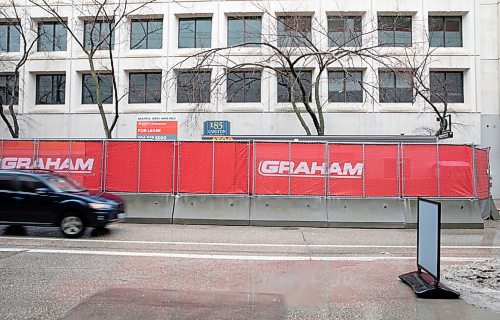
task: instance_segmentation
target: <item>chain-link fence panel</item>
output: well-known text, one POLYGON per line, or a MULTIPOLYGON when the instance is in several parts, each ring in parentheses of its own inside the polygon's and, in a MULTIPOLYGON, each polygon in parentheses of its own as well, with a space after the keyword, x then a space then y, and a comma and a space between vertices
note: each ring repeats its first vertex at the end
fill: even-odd
POLYGON ((214 172, 214 141, 199 141, 195 142, 187 141, 185 142, 178 142, 178 185, 177 192, 183 194, 213 194, 214 190, 213 180, 214 172))
POLYGON ((1 159, 0 163, 2 169, 31 169, 37 160, 36 156, 38 145, 37 141, 31 140, 3 140, 2 147, 1 159))
POLYGON ((105 191, 126 192, 136 193, 139 192, 139 165, 140 161, 139 146, 139 142, 135 141, 108 141, 106 144, 105 191))
POLYGON ((174 171, 175 151, 174 142, 140 141, 139 148, 139 153, 140 157, 139 162, 139 170, 138 174, 139 184, 139 193, 166 193, 170 194, 174 192, 174 171))
POLYGON ((434 196, 438 195, 438 150, 437 145, 421 144, 401 144, 402 174, 402 196, 407 197, 434 196))
POLYGON ((290 185, 291 148, 289 142, 254 142, 253 147, 253 195, 285 195, 287 196, 291 194, 290 185))
POLYGON ((327 150, 327 143, 300 143, 294 142, 290 144, 290 162, 289 166, 290 188, 290 195, 295 196, 326 196, 326 189, 328 173, 327 150))
POLYGON ((250 147, 249 142, 217 141, 219 142, 213 142, 213 158, 214 162, 213 167, 213 194, 222 195, 249 195, 250 164, 250 147))
POLYGON ((363 156, 364 164, 363 168, 364 186, 364 197, 400 197, 399 178, 400 178, 399 157, 399 145, 378 145, 366 144, 363 149, 363 156))
POLYGON ((487 199, 490 195, 490 187, 489 164, 489 149, 483 149, 477 148, 474 150, 475 156, 474 162, 475 166, 475 197, 482 199, 487 199))
POLYGON ((438 153, 439 157, 439 178, 438 182, 439 186, 439 190, 438 197, 444 197, 470 198, 474 197, 474 191, 473 156, 473 150, 470 146, 458 145, 439 145, 438 153))
POLYGON ((328 148, 328 167, 329 179, 327 187, 328 187, 328 196, 341 197, 363 197, 364 193, 364 170, 363 145, 357 144, 349 144, 329 143, 328 148))

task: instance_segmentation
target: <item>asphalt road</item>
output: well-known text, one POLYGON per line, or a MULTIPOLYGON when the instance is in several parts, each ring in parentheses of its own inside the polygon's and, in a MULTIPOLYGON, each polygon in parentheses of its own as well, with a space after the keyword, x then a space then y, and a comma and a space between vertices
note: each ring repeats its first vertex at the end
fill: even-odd
MULTIPOLYGON (((72 240, 61 238, 57 229, 27 228, 19 230, 0 226, 0 319, 7 319, 303 319, 496 319, 500 314, 467 303, 463 300, 428 300, 416 298, 412 290, 398 279, 398 275, 416 270, 416 231, 396 229, 336 229, 160 225, 116 224, 109 227, 109 233, 99 234, 89 231, 82 239, 72 240)), ((484 230, 442 230, 441 269, 500 256, 500 222, 488 222, 484 230)))

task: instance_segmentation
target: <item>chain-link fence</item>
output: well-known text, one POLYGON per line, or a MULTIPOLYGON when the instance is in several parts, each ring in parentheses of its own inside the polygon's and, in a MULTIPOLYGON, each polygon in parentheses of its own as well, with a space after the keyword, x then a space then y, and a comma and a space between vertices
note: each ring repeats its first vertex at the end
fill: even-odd
POLYGON ((131 193, 224 195, 241 196, 320 197, 387 198, 416 197, 484 198, 489 196, 490 181, 489 177, 488 150, 464 145, 381 143, 355 143, 278 141, 157 141, 122 140, 0 140, 0 159, 2 169, 46 169, 70 176, 91 190, 131 193))

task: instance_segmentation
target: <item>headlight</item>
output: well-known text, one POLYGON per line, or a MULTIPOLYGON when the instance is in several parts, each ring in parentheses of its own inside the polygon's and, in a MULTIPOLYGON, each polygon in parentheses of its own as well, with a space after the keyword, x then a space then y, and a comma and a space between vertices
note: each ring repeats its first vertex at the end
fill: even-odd
POLYGON ((89 203, 89 205, 92 209, 99 210, 104 210, 111 209, 114 207, 110 204, 100 203, 89 203))

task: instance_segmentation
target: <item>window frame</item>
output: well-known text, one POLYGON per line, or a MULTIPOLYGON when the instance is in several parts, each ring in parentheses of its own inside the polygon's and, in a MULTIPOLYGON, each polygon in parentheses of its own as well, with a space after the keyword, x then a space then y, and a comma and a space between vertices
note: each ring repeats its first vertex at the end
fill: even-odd
POLYGON ((433 15, 429 15, 428 19, 429 37, 429 46, 434 47, 459 48, 463 47, 463 16, 445 16, 433 15), (460 42, 458 46, 452 45, 447 45, 446 38, 447 31, 446 24, 447 20, 452 19, 457 19, 458 17, 459 23, 460 42), (432 37, 432 32, 443 32, 442 39, 442 45, 433 45, 432 37), (442 27, 443 25, 443 30, 438 30, 436 31, 430 29, 434 24, 430 22, 434 19, 441 19, 442 27))
POLYGON ((259 47, 259 44, 248 45, 245 43, 258 42, 262 42, 262 16, 227 16, 227 36, 226 40, 227 46, 238 46, 255 47, 259 47), (230 21, 243 21, 243 42, 241 42, 230 44, 230 39, 233 37, 230 37, 230 21), (247 30, 247 21, 258 21, 260 25, 260 30, 259 28, 258 33, 259 41, 247 41, 247 37, 251 37, 250 34, 255 35, 254 33, 244 31, 247 30))
POLYGON ((0 21, 0 26, 6 26, 7 29, 6 36, 7 37, 6 42, 7 45, 6 50, 0 50, 0 52, 20 52, 21 47, 21 43, 20 39, 21 37, 20 32, 21 34, 20 26, 20 22, 10 21, 2 21, 1 23, 0 21), (18 34, 19 40, 17 44, 16 50, 11 50, 12 45, 11 36, 11 29, 15 29, 18 34))
MULTIPOLYGON (((280 85, 280 79, 285 79, 285 75, 278 73, 277 76, 277 103, 291 103, 291 99, 292 93, 296 96, 297 94, 302 95, 300 92, 300 88, 298 87, 295 89, 288 81, 288 77, 286 77, 286 81, 287 81, 286 85, 282 83, 280 85), (280 87, 283 87, 287 88, 287 94, 288 98, 287 101, 281 99, 284 95, 280 93, 280 87)), ((304 74, 311 74, 310 86, 305 89, 309 89, 309 97, 308 102, 312 102, 313 90, 312 91, 313 83, 313 70, 309 69, 305 69, 297 71, 299 78, 304 74)), ((302 99, 298 100, 296 98, 296 102, 302 102, 302 99)))
POLYGON ((401 70, 397 71, 378 69, 379 89, 379 103, 412 103, 414 95, 413 84, 414 79, 410 71, 401 70), (410 75, 412 83, 410 86, 411 93, 408 100, 402 99, 406 95, 399 92, 402 90, 408 90, 404 87, 398 89, 398 75, 403 75, 405 74, 410 75), (381 75, 382 73, 389 74, 394 74, 393 81, 393 87, 382 87, 381 75), (389 100, 390 97, 385 93, 383 93, 383 89, 388 90, 392 90, 394 93, 394 100, 389 100))
POLYGON ((351 15, 347 16, 333 15, 327 15, 327 23, 328 45, 330 47, 361 47, 363 44, 362 37, 363 39, 363 24, 362 26, 363 16, 361 15, 351 15), (336 32, 330 29, 330 24, 335 19, 341 19, 344 23, 343 31, 342 31, 344 39, 350 39, 342 44, 335 43, 334 37, 329 34, 336 32), (346 30, 346 20, 354 20, 354 31, 346 30), (352 38, 348 37, 357 32, 361 34, 352 38), (356 23, 359 19, 359 31, 356 30, 356 23), (352 42, 355 42, 353 46, 347 45, 352 42))
POLYGON ((430 96, 429 98, 432 103, 464 103, 465 101, 464 78, 464 73, 465 72, 461 71, 449 70, 451 71, 429 71, 429 86, 430 96), (459 101, 449 101, 449 97, 448 90, 445 90, 446 98, 445 96, 446 101, 445 102, 441 100, 442 99, 437 100, 433 98, 437 95, 436 94, 432 92, 436 92, 432 86, 432 75, 435 74, 444 74, 446 89, 448 88, 448 83, 447 76, 451 74, 460 74, 461 88, 460 86, 461 90, 460 94, 461 94, 459 101))
POLYGON ((228 72, 226 76, 227 100, 228 103, 260 103, 262 100, 262 70, 234 70, 228 72), (243 97, 242 101, 236 100, 232 97, 238 96, 229 93, 230 87, 229 74, 234 74, 238 73, 243 73, 243 87, 236 87, 236 91, 243 91, 243 97), (254 80, 247 78, 247 74, 251 74, 254 75, 258 73, 259 78, 258 81, 259 81, 258 92, 258 99, 254 100, 250 99, 247 95, 249 91, 249 85, 247 84, 247 80, 254 80))
MULTIPOLYGON (((213 21, 212 17, 198 17, 188 18, 180 17, 178 20, 178 30, 177 34, 178 38, 178 49, 183 49, 204 48, 211 48, 212 46, 212 37, 213 21), (181 42, 181 22, 185 22, 191 20, 194 22, 193 42, 193 46, 182 47, 180 46, 181 42), (197 35, 198 21, 209 21, 210 23, 210 36, 207 41, 209 41, 208 46, 198 46, 197 43, 197 35)), ((199 43, 203 44, 201 41, 199 43)))
MULTIPOLYGON (((11 90, 12 92, 12 87, 9 87, 8 84, 9 78, 15 77, 15 73, 0 73, 0 78, 5 78, 5 85, 6 83, 5 89, 6 87, 5 94, 5 100, 3 99, 4 95, 0 95, 0 101, 2 105, 6 106, 10 105, 10 101, 8 98, 12 96, 9 94, 11 90)), ((18 105, 19 103, 19 78, 17 78, 13 88, 15 91, 14 97, 14 101, 13 105, 18 105)))
MULTIPOLYGON (((59 49, 56 45, 57 41, 56 40, 56 29, 58 25, 63 25, 58 21, 39 21, 37 27, 37 37, 38 35, 37 43, 37 52, 63 52, 67 51, 68 38, 66 26, 61 26, 62 30, 64 30, 65 36, 64 34, 65 44, 64 49, 59 49), (50 36, 51 42, 51 50, 41 50, 43 46, 41 44, 45 35, 40 33, 41 29, 43 25, 52 25, 52 32, 50 36)), ((65 20, 64 23, 68 23, 65 20)))
POLYGON ((396 15, 379 15, 378 18, 377 25, 378 45, 381 47, 413 47, 413 16, 409 15, 398 16, 396 15), (409 18, 410 22, 409 31, 409 35, 410 43, 405 43, 399 44, 401 43, 396 42, 396 34, 398 33, 396 20, 402 18, 409 18), (381 43, 381 33, 386 33, 388 32, 392 33, 392 43, 381 43), (381 25, 381 19, 386 19, 388 18, 392 18, 391 24, 392 22, 392 30, 384 30, 383 27, 385 25, 381 25))
POLYGON ((163 47, 163 18, 149 18, 151 19, 143 18, 137 18, 135 19, 131 19, 130 36, 130 50, 147 50, 162 49, 163 47), (160 46, 157 48, 150 48, 149 45, 149 34, 150 22, 161 22, 161 39, 160 46), (145 47, 142 47, 138 48, 132 47, 133 39, 133 27, 134 23, 146 23, 146 34, 145 38, 141 41, 140 41, 135 45, 139 45, 142 41, 146 41, 145 47))
MULTIPOLYGON (((211 103, 211 82, 212 70, 193 71, 185 70, 177 70, 176 75, 177 86, 176 89, 176 103, 211 103), (179 99, 180 94, 181 90, 179 90, 180 86, 179 75, 181 74, 186 74, 199 75, 203 74, 204 76, 208 76, 208 81, 203 81, 204 89, 208 88, 208 95, 201 96, 201 89, 196 93, 197 95, 192 98, 207 98, 205 99, 198 99, 201 101, 191 101, 189 95, 186 96, 189 97, 185 100, 183 99, 179 99), (208 82, 208 87, 207 85, 208 82)), ((196 92, 192 87, 191 90, 192 92, 196 92)), ((183 88, 187 86, 182 83, 183 88)), ((189 86, 187 89, 190 90, 189 86)))
POLYGON ((277 19, 277 47, 307 47, 306 41, 312 41, 312 20, 313 16, 311 15, 289 14, 291 15, 278 15, 276 21, 277 19), (281 21, 283 19, 308 19, 309 24, 308 25, 309 30, 305 38, 302 34, 305 32, 294 30, 286 31, 288 24, 286 24, 281 21), (283 28, 283 30, 280 29, 283 28))
POLYGON ((162 73, 161 71, 148 71, 146 72, 129 72, 128 100, 128 104, 156 104, 161 103, 161 99, 162 73), (144 85, 141 92, 143 97, 144 97, 143 101, 137 102, 139 101, 131 101, 132 96, 130 93, 132 92, 131 88, 132 80, 132 76, 137 76, 140 75, 144 76, 144 85), (159 88, 154 90, 159 92, 158 100, 148 101, 148 91, 154 91, 148 87, 148 75, 159 75, 160 77, 159 88))
POLYGON ((85 50, 95 51, 102 50, 110 50, 108 49, 114 50, 115 34, 114 30, 115 30, 115 21, 107 21, 101 17, 101 19, 91 20, 84 20, 84 26, 83 31, 84 35, 83 39, 83 43, 85 50), (99 25, 98 32, 99 32, 98 36, 101 37, 103 24, 111 24, 109 31, 111 33, 105 37, 110 37, 110 43, 103 42, 95 49, 91 42, 87 42, 87 40, 92 39, 92 34, 88 34, 87 29, 87 25, 93 25, 92 31, 96 32, 97 26, 95 25, 99 25))
POLYGON ((64 73, 56 73, 52 74, 37 74, 36 77, 36 99, 35 104, 38 105, 64 105, 66 101, 65 97, 66 85, 66 74, 64 73), (39 96, 40 82, 40 77, 48 77, 50 76, 51 78, 51 103, 42 103, 39 96), (54 96, 54 81, 55 77, 63 77, 64 81, 64 87, 62 91, 63 93, 63 101, 60 101, 55 103, 53 98, 54 96))
MULTIPOLYGON (((97 74, 98 78, 98 81, 101 87, 102 88, 101 80, 100 76, 107 76, 112 77, 110 78, 111 92, 111 101, 107 101, 108 99, 109 98, 103 99, 102 100, 102 104, 113 104, 114 100, 114 90, 113 85, 112 74, 108 72, 104 72, 106 73, 99 73, 97 74)), ((93 85, 93 81, 92 76, 90 73, 82 73, 82 85, 81 104, 84 105, 92 105, 97 104, 97 100, 96 102, 85 102, 85 96, 84 92, 85 88, 85 79, 86 77, 90 77, 93 85)), ((95 90, 91 92, 94 96, 95 94, 95 90)), ((102 93, 102 89, 101 90, 101 95, 102 93)), ((97 97, 94 98, 97 99, 97 97)))
MULTIPOLYGON (((363 70, 355 69, 350 69, 346 71, 340 70, 328 70, 328 102, 333 103, 361 103, 364 101, 363 78, 363 70), (343 93, 343 101, 338 101, 334 100, 334 94, 329 88, 330 83, 331 79, 330 75, 334 73, 342 73, 343 75, 342 79, 343 93), (360 93, 361 91, 361 99, 359 100, 352 101, 352 99, 348 99, 349 92, 358 92, 356 91, 347 91, 347 87, 346 85, 349 78, 358 81, 361 88, 360 93), (350 75, 355 73, 360 75, 360 81, 350 75)), ((350 94, 353 95, 353 93, 350 94)))

